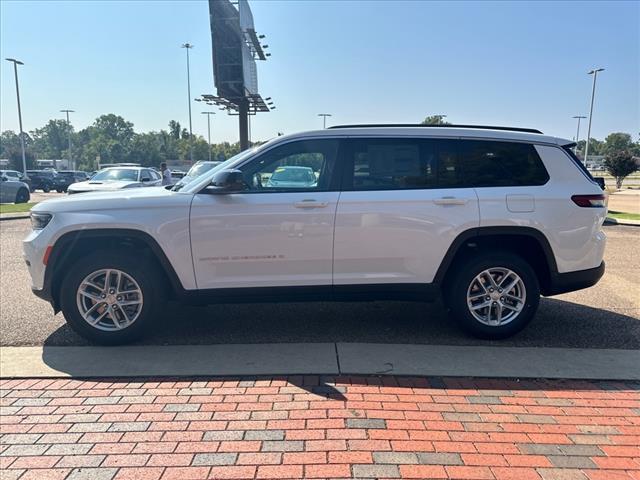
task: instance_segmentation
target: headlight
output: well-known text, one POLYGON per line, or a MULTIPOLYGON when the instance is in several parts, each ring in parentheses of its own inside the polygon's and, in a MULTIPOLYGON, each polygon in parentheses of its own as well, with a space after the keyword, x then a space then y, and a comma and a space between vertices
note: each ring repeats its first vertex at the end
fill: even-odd
POLYGON ((30 216, 31 220, 32 228, 35 230, 40 230, 45 228, 52 219, 52 215, 47 213, 43 213, 31 212, 30 216))

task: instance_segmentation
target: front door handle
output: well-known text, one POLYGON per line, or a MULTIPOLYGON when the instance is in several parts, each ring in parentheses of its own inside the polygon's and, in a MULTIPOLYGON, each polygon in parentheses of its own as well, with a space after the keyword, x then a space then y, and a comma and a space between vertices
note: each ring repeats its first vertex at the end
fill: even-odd
POLYGON ((313 199, 307 199, 297 202, 295 202, 294 205, 297 208, 304 208, 308 209, 315 208, 322 208, 327 206, 329 202, 320 202, 313 199))
POLYGON ((436 199, 433 200, 434 204, 439 205, 465 205, 468 201, 469 200, 460 198, 452 197, 451 197, 447 196, 449 197, 444 197, 436 199))

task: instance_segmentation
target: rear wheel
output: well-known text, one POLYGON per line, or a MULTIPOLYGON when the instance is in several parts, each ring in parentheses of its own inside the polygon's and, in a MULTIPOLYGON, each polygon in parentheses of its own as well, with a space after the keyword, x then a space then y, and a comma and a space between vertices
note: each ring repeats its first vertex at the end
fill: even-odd
POLYGON ((43 192, 45 193, 49 193, 51 189, 50 185, 48 184, 44 184, 42 187, 43 192))
POLYGON ((147 332, 158 312, 162 301, 160 277, 154 264, 136 256, 123 254, 113 251, 100 251, 80 259, 72 268, 63 280, 61 291, 61 307, 66 320, 73 330, 85 338, 101 344, 122 344, 136 340, 147 332))
POLYGON ((479 338, 497 339, 509 337, 520 331, 531 321, 538 307, 540 294, 539 285, 535 272, 525 260, 515 254, 495 252, 476 257, 456 265, 451 280, 446 287, 445 296, 452 315, 466 331, 479 338))
POLYGON ((30 198, 30 194, 28 189, 24 188, 22 188, 17 192, 15 202, 16 204, 28 202, 30 198))

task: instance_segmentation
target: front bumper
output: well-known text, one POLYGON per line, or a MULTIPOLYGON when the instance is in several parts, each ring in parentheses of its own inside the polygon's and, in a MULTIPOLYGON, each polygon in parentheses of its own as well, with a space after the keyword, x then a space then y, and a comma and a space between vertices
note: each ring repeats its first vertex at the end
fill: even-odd
POLYGON ((596 284, 604 274, 605 270, 605 262, 603 261, 599 266, 591 269, 562 273, 555 273, 551 275, 549 288, 544 293, 545 296, 555 295, 578 290, 590 287, 596 284))

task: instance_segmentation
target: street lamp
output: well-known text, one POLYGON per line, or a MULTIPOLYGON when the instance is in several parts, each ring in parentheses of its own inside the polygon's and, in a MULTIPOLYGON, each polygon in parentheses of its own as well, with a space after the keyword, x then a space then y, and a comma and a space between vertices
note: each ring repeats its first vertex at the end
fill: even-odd
POLYGON ((210 162, 212 160, 211 155, 212 155, 211 150, 211 131, 210 120, 210 116, 216 114, 216 112, 209 111, 201 112, 201 113, 207 115, 208 135, 208 145, 209 145, 208 149, 209 153, 208 157, 210 162))
POLYGON ((23 170, 23 174, 26 179, 28 179, 27 173, 26 162, 26 156, 24 140, 24 135, 22 122, 21 109, 18 80, 17 65, 24 65, 24 63, 16 59, 10 58, 6 58, 6 60, 13 63, 14 67, 14 72, 16 88, 17 102, 18 113, 19 121, 20 137, 22 158, 23 170))
POLYGON ((326 119, 327 117, 331 117, 333 115, 326 113, 320 113, 322 114, 318 114, 318 116, 323 117, 323 128, 326 129, 326 119))
POLYGON ((585 148, 584 163, 586 164, 588 157, 589 144, 592 119, 594 101, 596 84, 597 74, 599 72, 604 71, 604 68, 598 68, 592 70, 588 72, 589 75, 593 75, 593 82, 591 100, 589 119, 588 126, 588 131, 585 148))
POLYGON ((69 113, 74 113, 74 110, 66 109, 62 110, 59 111, 65 113, 66 113, 67 124, 68 128, 68 149, 69 161, 68 159, 70 169, 76 170, 75 165, 72 164, 71 140, 71 126, 69 117, 69 113))
POLYGON ((188 100, 189 122, 189 129, 190 159, 190 163, 193 164, 193 150, 192 127, 191 99, 190 86, 190 67, 189 50, 195 47, 189 43, 185 43, 180 46, 186 49, 187 69, 188 91, 188 100))
POLYGON ((575 139, 576 147, 575 146, 576 153, 577 155, 577 145, 579 140, 579 136, 581 119, 588 118, 585 116, 576 115, 578 116, 574 116, 571 118, 577 119, 577 131, 575 139))

